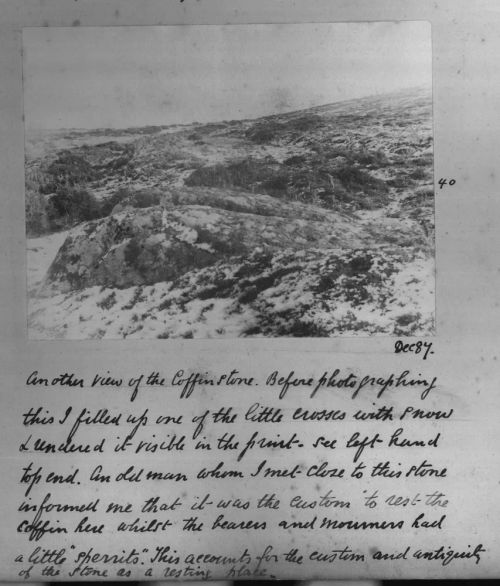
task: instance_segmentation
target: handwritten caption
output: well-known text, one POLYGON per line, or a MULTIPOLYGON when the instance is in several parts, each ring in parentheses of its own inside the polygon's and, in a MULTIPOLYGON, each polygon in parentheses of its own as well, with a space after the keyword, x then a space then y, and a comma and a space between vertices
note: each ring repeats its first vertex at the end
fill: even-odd
MULTIPOLYGON (((308 566, 311 572, 329 574, 331 566, 346 568, 354 564, 419 563, 441 567, 460 561, 478 565, 487 549, 481 542, 455 543, 448 532, 451 503, 448 487, 454 476, 453 465, 443 455, 448 445, 448 430, 457 413, 440 395, 438 378, 407 369, 383 374, 335 368, 312 374, 278 369, 257 375, 234 368, 220 373, 186 368, 138 373, 127 377, 111 370, 86 376, 73 372, 51 373, 32 370, 24 381, 34 403, 20 413, 22 467, 19 472, 18 533, 25 546, 15 557, 19 577, 110 579, 151 577, 165 579, 234 579, 279 577, 291 567, 308 566), (48 399, 57 390, 57 403, 48 399)), ((421 354, 424 360, 433 353, 431 342, 414 346, 396 345, 395 352, 421 354)))

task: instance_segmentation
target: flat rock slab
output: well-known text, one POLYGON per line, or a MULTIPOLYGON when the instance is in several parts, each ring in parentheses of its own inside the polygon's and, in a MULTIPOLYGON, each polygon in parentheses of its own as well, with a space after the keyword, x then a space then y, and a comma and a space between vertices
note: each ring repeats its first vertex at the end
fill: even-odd
POLYGON ((129 208, 102 219, 84 223, 71 230, 48 271, 41 293, 67 292, 97 285, 108 287, 124 288, 135 285, 147 285, 172 280, 191 270, 203 268, 232 257, 245 257, 255 250, 303 250, 311 248, 356 248, 366 246, 369 236, 348 216, 293 203, 284 204, 264 195, 256 196, 254 202, 251 195, 225 196, 205 193, 205 205, 200 205, 200 195, 192 192, 180 196, 186 203, 166 195, 164 205, 141 209, 129 208))

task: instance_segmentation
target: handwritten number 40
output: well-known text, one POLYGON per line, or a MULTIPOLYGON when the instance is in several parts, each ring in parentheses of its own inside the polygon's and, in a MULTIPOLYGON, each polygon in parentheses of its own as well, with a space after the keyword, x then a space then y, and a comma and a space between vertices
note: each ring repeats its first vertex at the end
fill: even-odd
POLYGON ((441 190, 444 187, 442 186, 448 185, 451 187, 455 185, 456 181, 456 180, 452 178, 453 179, 440 178, 438 182, 441 190))

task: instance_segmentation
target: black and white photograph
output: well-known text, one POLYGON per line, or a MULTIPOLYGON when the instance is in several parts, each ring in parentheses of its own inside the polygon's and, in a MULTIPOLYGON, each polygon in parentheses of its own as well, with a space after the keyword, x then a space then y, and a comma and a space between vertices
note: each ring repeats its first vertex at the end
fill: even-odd
POLYGON ((28 310, 28 334, 30 339, 156 339, 264 337, 423 336, 434 335, 435 279, 431 25, 425 21, 284 24, 67 27, 36 27, 23 29, 23 78, 25 141, 25 196, 28 310))

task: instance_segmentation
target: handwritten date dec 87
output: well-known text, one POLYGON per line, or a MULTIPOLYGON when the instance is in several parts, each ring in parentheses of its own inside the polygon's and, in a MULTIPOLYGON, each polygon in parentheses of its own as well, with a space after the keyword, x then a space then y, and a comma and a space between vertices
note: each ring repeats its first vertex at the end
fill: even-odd
POLYGON ((432 342, 421 341, 410 343, 406 343, 401 340, 397 340, 395 343, 394 353, 411 353, 417 355, 422 354, 423 361, 426 360, 429 354, 434 354, 432 347, 432 342))

